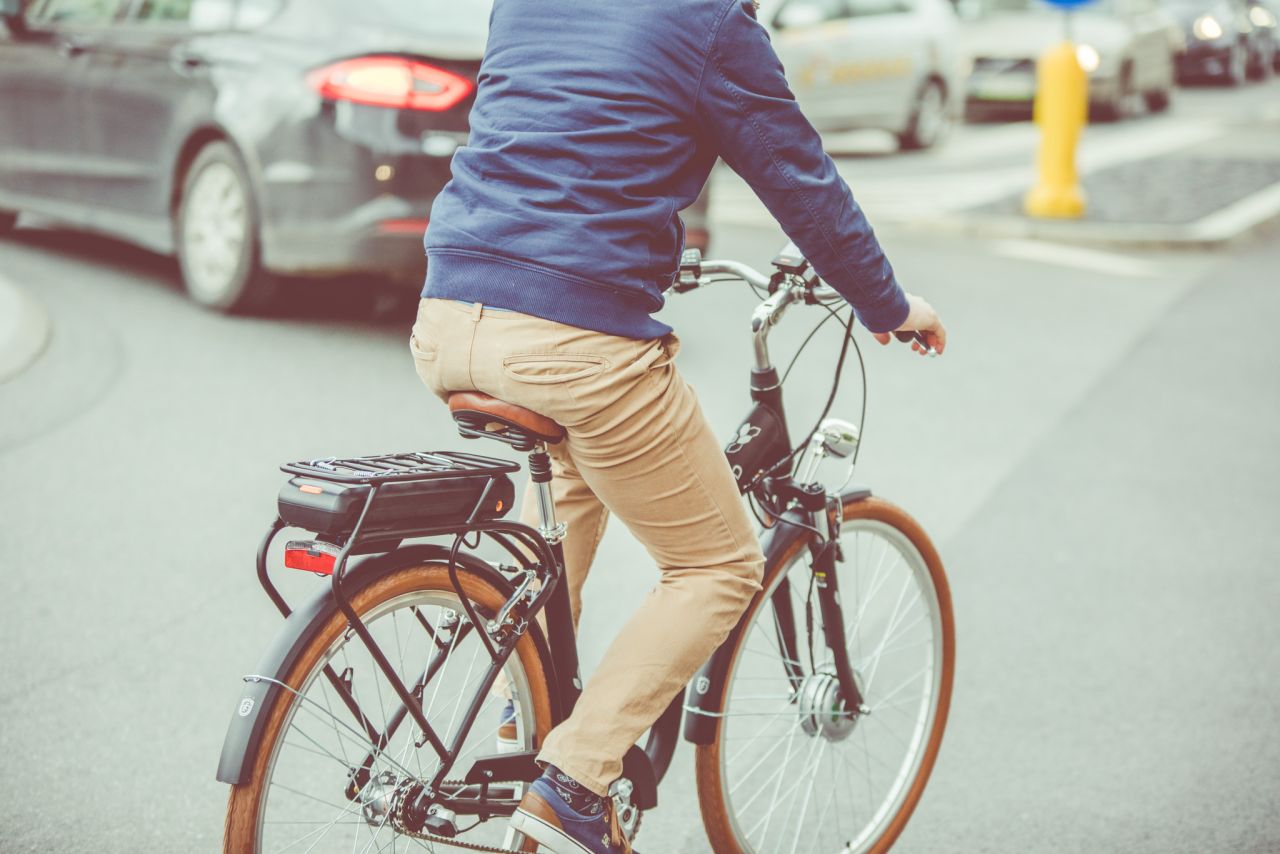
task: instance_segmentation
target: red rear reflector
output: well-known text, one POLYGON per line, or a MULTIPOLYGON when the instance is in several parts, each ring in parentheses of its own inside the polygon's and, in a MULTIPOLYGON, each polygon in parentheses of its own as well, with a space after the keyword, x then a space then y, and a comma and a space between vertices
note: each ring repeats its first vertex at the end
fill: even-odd
POLYGON ((321 575, 332 575, 336 562, 337 552, 335 547, 313 541, 292 541, 286 544, 284 559, 285 567, 312 572, 321 575))
POLYGON ((323 490, 319 486, 308 484, 299 485, 299 491, 308 494, 322 494, 323 490))
POLYGON ((324 98, 377 106, 416 110, 445 111, 455 106, 467 97, 474 87, 470 80, 426 63, 395 56, 369 56, 343 61, 314 70, 307 75, 307 83, 324 98))

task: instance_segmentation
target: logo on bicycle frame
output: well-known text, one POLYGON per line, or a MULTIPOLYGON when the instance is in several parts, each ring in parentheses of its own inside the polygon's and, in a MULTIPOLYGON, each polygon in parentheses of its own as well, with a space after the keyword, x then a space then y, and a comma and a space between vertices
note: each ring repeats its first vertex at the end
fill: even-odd
POLYGON ((762 432, 760 427, 754 425, 749 423, 744 423, 724 451, 728 455, 733 455, 738 453, 748 444, 762 432))
POLYGON ((246 697, 241 700, 238 709, 238 713, 240 717, 247 717, 251 712, 255 704, 255 700, 250 697, 246 697))

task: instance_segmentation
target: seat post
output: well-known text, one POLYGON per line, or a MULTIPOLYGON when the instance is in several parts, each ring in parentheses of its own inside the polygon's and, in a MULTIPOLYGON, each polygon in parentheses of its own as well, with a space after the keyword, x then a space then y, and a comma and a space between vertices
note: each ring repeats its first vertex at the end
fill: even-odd
POLYGON ((544 443, 538 441, 529 455, 529 468, 532 481, 535 485, 539 509, 539 533, 548 544, 555 545, 562 541, 568 526, 557 522, 553 498, 550 485, 552 479, 551 462, 544 443))

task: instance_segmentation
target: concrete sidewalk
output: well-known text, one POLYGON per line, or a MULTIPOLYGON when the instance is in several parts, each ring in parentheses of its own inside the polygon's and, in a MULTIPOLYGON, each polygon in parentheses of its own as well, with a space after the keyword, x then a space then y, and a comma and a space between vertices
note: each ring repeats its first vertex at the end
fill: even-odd
POLYGON ((43 352, 51 333, 51 327, 44 307, 16 285, 0 276, 0 384, 15 377, 28 367, 43 352))

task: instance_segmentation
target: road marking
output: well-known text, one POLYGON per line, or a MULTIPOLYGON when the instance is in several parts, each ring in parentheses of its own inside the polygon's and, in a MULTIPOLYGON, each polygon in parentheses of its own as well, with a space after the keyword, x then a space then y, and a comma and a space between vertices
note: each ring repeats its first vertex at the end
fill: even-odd
POLYGON ((1156 266, 1148 261, 1121 254, 1079 247, 1027 240, 997 240, 990 244, 993 252, 1004 257, 1046 263, 1110 275, 1137 277, 1154 277, 1161 274, 1156 266))
POLYGON ((1280 181, 1262 190, 1244 198, 1203 218, 1196 223, 1194 229, 1198 237, 1205 239, 1213 239, 1222 240, 1229 239, 1280 215, 1280 181))

